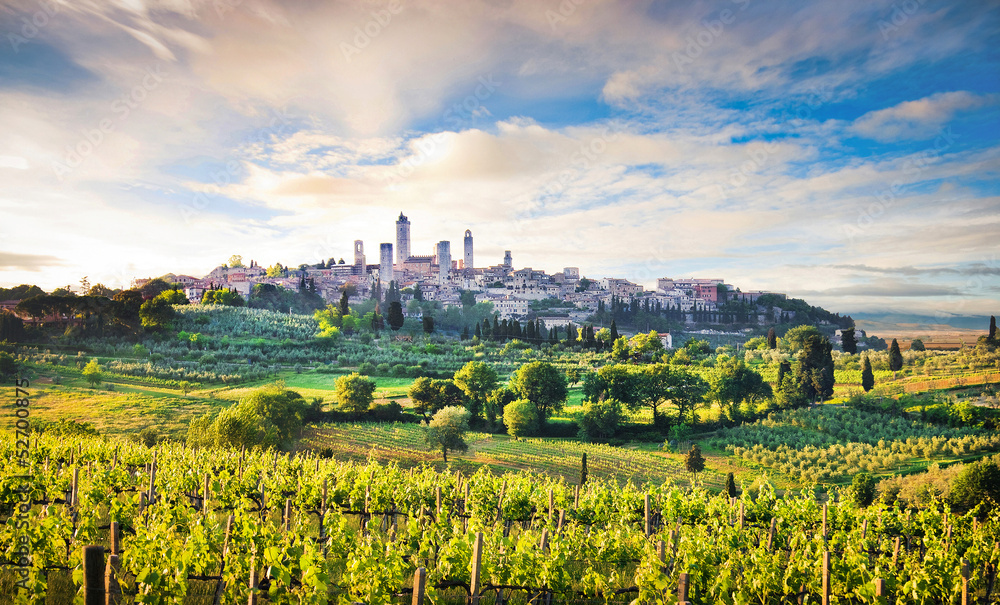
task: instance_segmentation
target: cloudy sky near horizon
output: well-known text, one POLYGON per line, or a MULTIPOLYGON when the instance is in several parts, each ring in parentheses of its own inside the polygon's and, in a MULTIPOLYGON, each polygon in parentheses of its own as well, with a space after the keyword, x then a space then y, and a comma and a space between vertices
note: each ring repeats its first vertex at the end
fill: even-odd
POLYGON ((301 2, 257 0, 0 0, 0 286, 34 282, 48 289, 88 279, 117 287, 135 278, 171 272, 203 275, 235 253, 269 266, 352 256, 352 240, 363 239, 370 262, 376 262, 379 242, 394 241, 394 220, 402 210, 412 221, 413 252, 430 254, 435 241, 450 240, 456 250, 467 227, 475 233, 477 265, 497 264, 509 248, 516 264, 554 271, 574 265, 589 277, 620 276, 652 286, 657 277, 720 277, 743 288, 781 290, 841 313, 878 312, 978 315, 1000 311, 1000 1, 848 0, 838 2, 525 0, 301 2))

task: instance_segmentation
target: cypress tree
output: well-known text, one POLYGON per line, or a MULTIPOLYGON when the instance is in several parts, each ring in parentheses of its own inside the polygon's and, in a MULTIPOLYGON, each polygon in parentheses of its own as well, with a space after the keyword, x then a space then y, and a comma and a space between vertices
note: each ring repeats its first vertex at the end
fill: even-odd
POLYGON ((851 328, 842 330, 841 344, 844 352, 850 354, 857 354, 857 341, 855 333, 855 328, 851 328))
POLYGON ((991 341, 997 341, 997 331, 996 320, 995 316, 991 315, 990 319, 990 323, 988 339, 991 341))
POLYGON ((770 350, 776 349, 777 345, 776 340, 776 333, 773 327, 769 329, 767 335, 767 345, 770 350))
POLYGON ((726 478, 725 485, 725 489, 728 497, 733 498, 737 496, 738 492, 735 483, 735 478, 733 472, 728 472, 726 478))
POLYGON ((901 370, 903 365, 903 360, 897 340, 894 338, 890 346, 889 357, 889 369, 895 372, 901 370))
POLYGON ((581 457, 581 462, 580 481, 579 483, 582 487, 586 482, 588 476, 587 461, 587 454, 584 452, 581 457))
POLYGON ((615 320, 612 320, 610 328, 610 334, 611 342, 615 342, 619 338, 619 334, 617 328, 615 320))
POLYGON ((475 337, 480 340, 482 340, 482 333, 481 326, 477 321, 475 333, 475 337))
POLYGON ((349 297, 346 289, 342 294, 339 305, 340 311, 342 317, 346 317, 350 312, 348 302, 349 297))
POLYGON ((874 375, 869 357, 866 355, 864 359, 861 379, 862 381, 862 386, 865 392, 870 391, 874 386, 874 375))

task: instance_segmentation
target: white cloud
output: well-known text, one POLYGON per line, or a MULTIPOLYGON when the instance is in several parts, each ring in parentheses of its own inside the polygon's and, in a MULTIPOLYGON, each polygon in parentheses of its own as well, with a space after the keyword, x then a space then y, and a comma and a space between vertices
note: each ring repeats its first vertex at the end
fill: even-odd
POLYGON ((903 102, 895 106, 867 113, 858 118, 849 129, 857 135, 881 141, 894 141, 904 139, 914 139, 931 138, 960 111, 977 107, 989 102, 989 98, 964 91, 937 93, 918 100, 903 102))

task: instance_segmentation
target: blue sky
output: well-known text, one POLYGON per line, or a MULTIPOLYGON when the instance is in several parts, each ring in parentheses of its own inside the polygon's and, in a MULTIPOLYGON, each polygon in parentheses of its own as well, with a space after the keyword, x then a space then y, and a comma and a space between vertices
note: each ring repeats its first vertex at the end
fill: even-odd
POLYGON ((150 0, 92 1, 0 1, 0 284, 36 283, 48 289, 88 279, 114 286, 167 271, 202 275, 236 253, 265 265, 351 257, 353 240, 362 239, 372 259, 380 242, 393 241, 393 221, 401 210, 411 218, 414 253, 430 253, 437 240, 459 241, 466 227, 475 233, 477 265, 498 263, 509 248, 516 264, 554 271, 577 265, 589 277, 620 276, 652 286, 658 277, 719 276, 746 289, 781 290, 842 313, 990 314, 998 310, 1000 275, 1000 2, 907 1, 775 2, 724 0, 685 3, 517 0, 321 2, 150 0))

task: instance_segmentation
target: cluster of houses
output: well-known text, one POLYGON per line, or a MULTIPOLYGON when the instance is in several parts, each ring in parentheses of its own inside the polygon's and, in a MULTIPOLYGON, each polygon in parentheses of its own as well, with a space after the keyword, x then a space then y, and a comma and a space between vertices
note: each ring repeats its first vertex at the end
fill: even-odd
MULTIPOLYGON (((373 287, 387 288, 391 281, 401 290, 404 304, 414 296, 413 291, 418 287, 424 300, 439 301, 443 306, 460 305, 462 291, 474 291, 476 303, 490 302, 501 319, 523 318, 531 313, 533 300, 556 299, 565 302, 552 317, 541 317, 548 327, 572 323, 580 324, 603 305, 609 309, 613 298, 627 301, 637 298, 685 312, 715 310, 722 292, 736 292, 736 288, 720 278, 658 279, 655 291, 647 291, 643 286, 621 278, 585 279, 577 267, 568 267, 554 274, 530 267, 515 270, 511 252, 507 250, 500 264, 475 267, 472 232, 465 231, 463 256, 457 259, 451 259, 450 242, 438 242, 433 255, 410 255, 409 221, 402 213, 396 223, 397 238, 394 255, 393 243, 381 243, 379 264, 367 264, 362 241, 354 241, 354 263, 345 262, 304 266, 268 276, 268 270, 252 261, 249 266, 220 266, 201 278, 184 275, 165 275, 164 279, 181 285, 190 300, 198 302, 207 288, 233 288, 246 298, 255 284, 266 283, 290 289, 300 288, 303 280, 327 301, 334 302, 340 299, 344 286, 350 284, 352 296, 361 299, 369 298, 373 287)), ((753 301, 766 292, 739 292, 742 300, 753 301)), ((140 279, 134 285, 140 286, 147 281, 140 279)))

